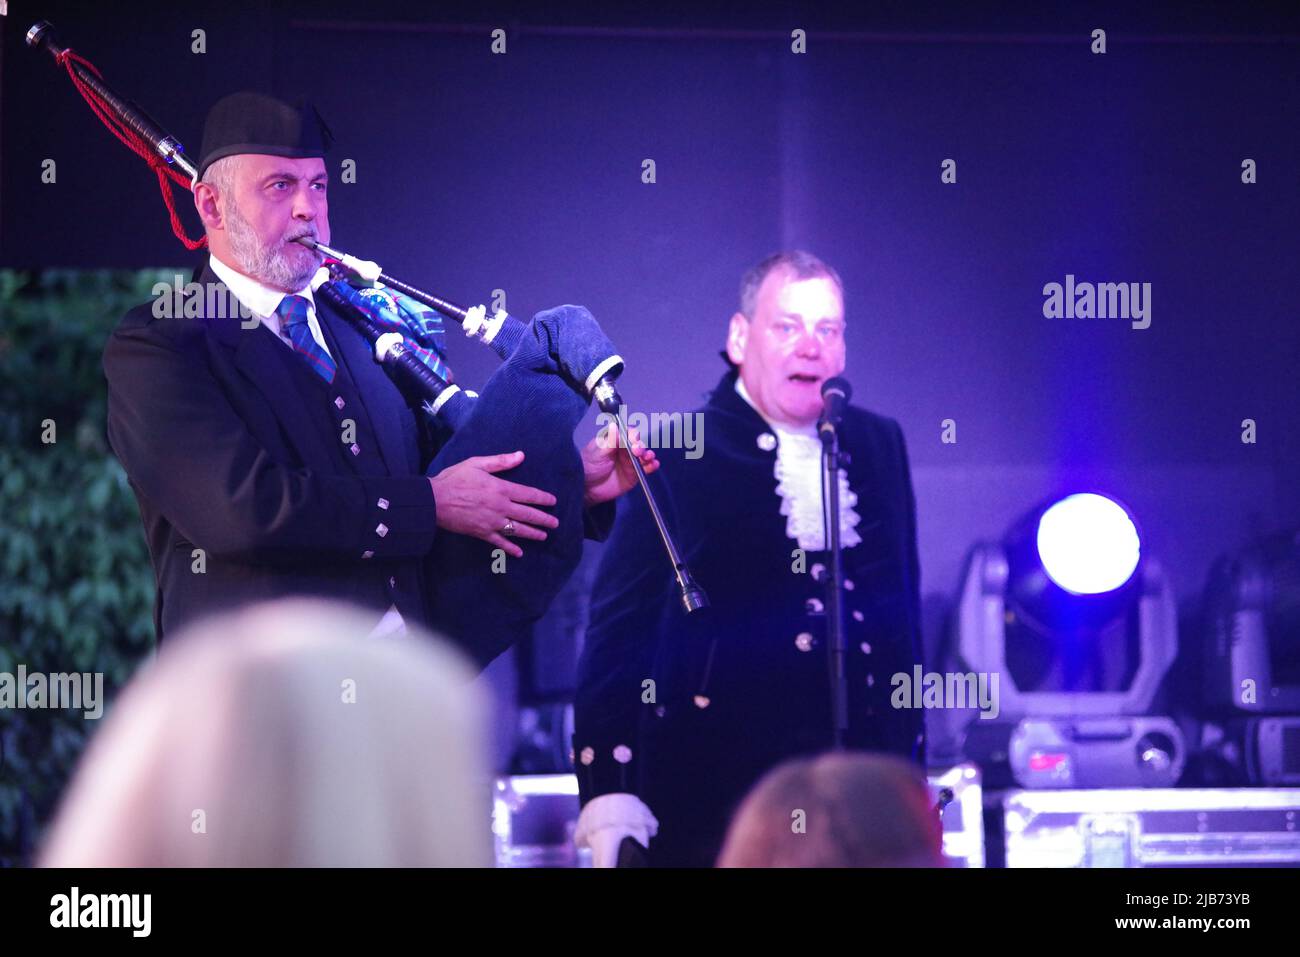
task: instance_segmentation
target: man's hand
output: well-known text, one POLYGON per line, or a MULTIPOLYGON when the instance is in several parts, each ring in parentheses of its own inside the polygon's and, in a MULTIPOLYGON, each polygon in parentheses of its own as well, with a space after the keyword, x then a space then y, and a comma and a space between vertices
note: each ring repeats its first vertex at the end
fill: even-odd
MULTIPOLYGON (((636 475, 627 449, 621 447, 617 426, 609 425, 600 431, 582 451, 584 471, 584 505, 590 507, 619 497, 637 484, 636 475)), ((629 429, 629 438, 632 453, 636 455, 647 474, 653 473, 660 465, 653 451, 643 445, 637 429, 629 429)))
POLYGON ((507 522, 513 523, 512 536, 540 541, 548 538, 544 528, 556 528, 559 519, 532 506, 554 506, 557 500, 551 493, 495 477, 493 473, 513 468, 524 460, 524 452, 517 451, 497 455, 472 457, 449 467, 429 479, 434 493, 438 528, 484 540, 500 548, 513 557, 522 557, 523 551, 503 534, 507 522))

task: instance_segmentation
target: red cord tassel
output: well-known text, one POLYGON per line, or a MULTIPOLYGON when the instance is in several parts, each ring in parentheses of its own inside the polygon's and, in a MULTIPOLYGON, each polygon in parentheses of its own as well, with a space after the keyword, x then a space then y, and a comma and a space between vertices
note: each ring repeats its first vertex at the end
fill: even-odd
POLYGON ((70 49, 66 49, 56 57, 59 64, 65 67, 75 87, 103 124, 125 145, 148 163, 157 175, 160 188, 169 216, 173 233, 190 251, 207 247, 206 235, 194 241, 186 235, 175 206, 173 182, 190 189, 192 185, 158 154, 138 132, 120 122, 110 107, 93 88, 84 82, 73 66, 74 62, 83 66, 102 79, 100 72, 93 64, 70 49))

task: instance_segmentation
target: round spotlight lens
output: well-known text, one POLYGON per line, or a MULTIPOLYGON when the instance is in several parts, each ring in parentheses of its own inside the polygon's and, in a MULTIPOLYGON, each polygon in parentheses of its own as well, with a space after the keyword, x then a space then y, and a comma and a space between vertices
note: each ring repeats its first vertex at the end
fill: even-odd
POLYGON ((1113 500, 1097 494, 1083 493, 1069 496, 1048 508, 1039 520, 1037 535, 1038 554, 1044 569, 1053 582, 1068 592, 1084 595, 1104 593, 1119 588, 1131 578, 1140 558, 1140 544, 1137 530, 1125 509, 1113 500))

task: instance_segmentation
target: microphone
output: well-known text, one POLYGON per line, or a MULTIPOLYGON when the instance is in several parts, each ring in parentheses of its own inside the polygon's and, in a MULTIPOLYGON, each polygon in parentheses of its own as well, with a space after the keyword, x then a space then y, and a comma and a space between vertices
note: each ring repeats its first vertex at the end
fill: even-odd
POLYGON ((824 405, 823 414, 818 424, 818 428, 824 439, 833 435, 841 420, 852 395, 852 388, 845 378, 837 376, 825 381, 821 389, 824 405))

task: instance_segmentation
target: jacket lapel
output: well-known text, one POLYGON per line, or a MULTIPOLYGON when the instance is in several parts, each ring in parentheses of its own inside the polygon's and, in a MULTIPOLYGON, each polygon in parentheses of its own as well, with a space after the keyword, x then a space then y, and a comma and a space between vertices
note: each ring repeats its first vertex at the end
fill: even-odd
POLYGON ((326 300, 316 297, 316 314, 338 364, 346 367, 359 398, 371 432, 376 436, 381 456, 391 475, 408 474, 411 468, 404 442, 403 417, 412 415, 400 392, 376 360, 367 341, 361 333, 326 300))
MULTIPOLYGON (((216 317, 204 319, 212 338, 233 352, 234 365, 264 398, 267 408, 282 422, 287 433, 302 442, 310 441, 309 437, 316 437, 319 425, 311 419, 309 401, 286 401, 285 390, 294 388, 293 381, 283 364, 285 356, 279 353, 284 347, 260 320, 255 327, 246 327, 237 314, 226 318, 216 317)), ((194 278, 206 293, 209 284, 221 283, 219 277, 213 272, 205 259, 204 263, 196 272, 194 278)), ((316 455, 304 456, 310 460, 317 460, 321 454, 328 454, 316 442, 316 455)))
MULTIPOLYGON (((390 475, 408 474, 414 466, 408 459, 404 438, 403 417, 412 415, 400 392, 375 360, 364 337, 323 298, 318 296, 315 300, 316 315, 337 365, 347 369, 360 400, 360 412, 377 441, 380 455, 390 475)), ((243 328, 237 317, 206 319, 213 338, 233 351, 235 365, 251 382, 293 436, 316 436, 319 423, 311 418, 312 401, 318 396, 305 396, 303 401, 285 401, 284 389, 293 385, 283 364, 291 354, 259 320, 257 328, 243 328)), ((192 278, 206 289, 208 284, 220 282, 206 258, 192 278)))

